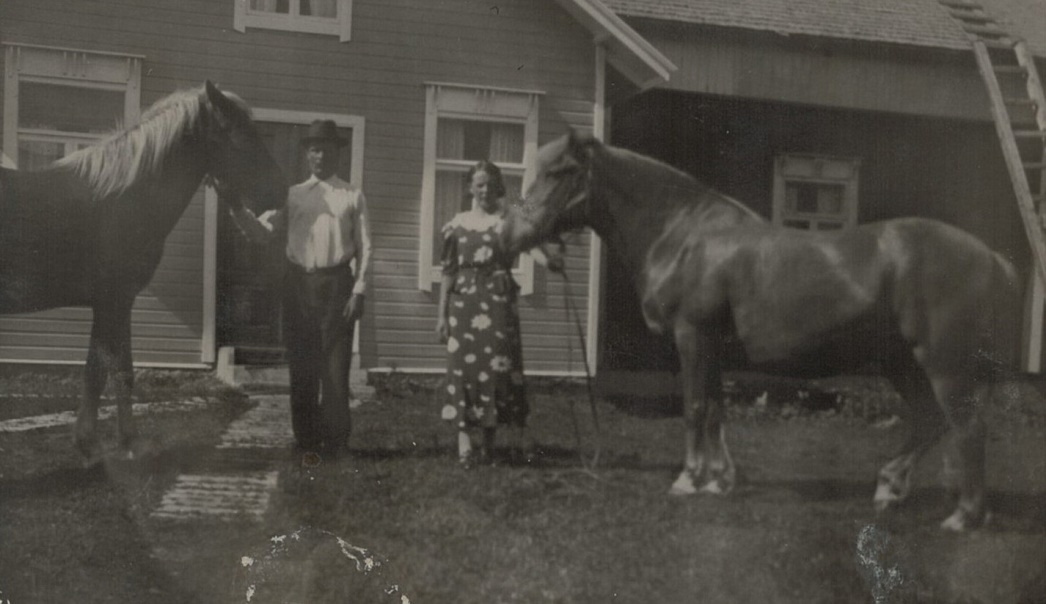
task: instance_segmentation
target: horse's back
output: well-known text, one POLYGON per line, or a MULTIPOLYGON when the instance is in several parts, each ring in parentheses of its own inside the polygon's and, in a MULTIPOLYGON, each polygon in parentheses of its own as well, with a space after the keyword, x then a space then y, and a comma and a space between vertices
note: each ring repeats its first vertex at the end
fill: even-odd
POLYGON ((752 221, 682 237, 647 266, 646 288, 641 292, 644 314, 654 331, 669 331, 680 319, 695 324, 726 316, 752 362, 776 363, 813 353, 835 342, 834 356, 854 356, 853 363, 880 360, 906 346, 918 347, 931 361, 950 366, 969 363, 970 355, 988 353, 996 364, 1012 364, 1020 310, 1020 288, 1012 265, 973 236, 954 227, 928 219, 910 218, 867 224, 844 231, 818 232, 780 228, 752 221))

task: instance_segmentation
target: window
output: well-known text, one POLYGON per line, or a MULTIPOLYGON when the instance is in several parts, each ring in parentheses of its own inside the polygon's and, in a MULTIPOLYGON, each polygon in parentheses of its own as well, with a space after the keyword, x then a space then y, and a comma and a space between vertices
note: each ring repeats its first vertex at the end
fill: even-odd
POLYGON ((342 43, 351 39, 351 24, 352 0, 234 0, 234 30, 244 33, 247 28, 270 29, 337 36, 342 43))
MULTIPOLYGON (((421 218, 419 241, 419 288, 428 292, 441 277, 441 268, 438 263, 442 244, 440 229, 455 214, 469 208, 465 177, 470 167, 480 160, 489 159, 501 167, 507 190, 507 200, 512 203, 522 196, 537 148, 538 102, 541 93, 450 84, 429 84, 427 88, 427 106, 421 218)), ((523 295, 533 291, 533 258, 523 253, 514 269, 514 276, 521 286, 523 295)))
POLYGON ((776 157, 775 165, 773 199, 773 221, 775 225, 814 230, 831 230, 853 227, 857 221, 857 193, 859 160, 807 154, 787 154, 776 157))
POLYGON ((140 103, 140 70, 142 57, 23 45, 10 45, 5 48, 5 71, 9 85, 4 90, 4 129, 3 152, 22 169, 39 169, 72 152, 90 145, 122 125, 135 123, 138 119, 140 103))

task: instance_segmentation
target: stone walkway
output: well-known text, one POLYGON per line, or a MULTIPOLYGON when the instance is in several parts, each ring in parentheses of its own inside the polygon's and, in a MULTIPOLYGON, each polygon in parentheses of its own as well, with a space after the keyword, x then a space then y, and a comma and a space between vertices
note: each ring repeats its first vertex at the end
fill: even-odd
MULTIPOLYGON (((294 444, 290 414, 289 395, 285 394, 250 396, 254 407, 230 424, 222 435, 215 452, 216 465, 224 468, 221 472, 180 475, 164 495, 158 508, 152 512, 152 517, 179 520, 210 518, 221 519, 260 519, 268 507, 271 494, 277 487, 278 473, 275 469, 274 453, 286 451, 294 444)), ((349 406, 356 409, 363 403, 355 398, 349 406)))
MULTIPOLYGON (((207 518, 230 519, 260 519, 268 507, 270 496, 277 486, 278 472, 274 470, 240 470, 232 468, 226 472, 180 475, 164 495, 158 508, 151 513, 153 517, 171 519, 194 519, 207 518)), ((294 441, 291 425, 288 395, 260 395, 250 397, 255 406, 229 425, 217 446, 218 451, 247 452, 253 450, 282 450, 292 445, 294 441)))

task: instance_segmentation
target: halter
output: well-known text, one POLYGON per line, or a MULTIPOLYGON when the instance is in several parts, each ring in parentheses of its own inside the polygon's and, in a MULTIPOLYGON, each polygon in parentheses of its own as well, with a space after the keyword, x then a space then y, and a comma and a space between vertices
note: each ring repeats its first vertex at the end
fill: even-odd
POLYGON ((210 126, 215 119, 213 114, 216 109, 205 96, 199 101, 207 107, 207 112, 201 112, 202 119, 200 121, 201 131, 199 137, 203 144, 204 159, 207 167, 207 172, 204 177, 203 183, 213 188, 219 199, 235 209, 244 205, 241 200, 242 192, 236 187, 225 185, 228 180, 215 174, 215 168, 220 168, 227 172, 227 167, 221 159, 212 152, 211 147, 212 142, 209 138, 210 126))

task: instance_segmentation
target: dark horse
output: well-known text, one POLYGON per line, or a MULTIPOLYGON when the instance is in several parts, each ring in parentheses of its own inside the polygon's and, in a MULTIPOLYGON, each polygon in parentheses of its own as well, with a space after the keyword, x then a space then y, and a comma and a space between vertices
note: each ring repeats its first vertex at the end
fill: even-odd
POLYGON ((72 154, 39 171, 0 170, 0 314, 21 313, 65 306, 88 306, 94 313, 86 364, 83 397, 74 434, 80 451, 91 459, 99 453, 96 427, 99 398, 110 379, 117 403, 120 445, 130 448, 136 434, 129 399, 133 385, 130 316, 135 297, 151 279, 163 253, 165 240, 207 175, 223 199, 238 205, 243 194, 259 204, 274 207, 284 202, 287 188, 284 176, 259 137, 246 104, 238 96, 220 91, 209 81, 199 88, 173 93, 145 111, 138 126, 116 133, 98 144, 72 154))
POLYGON ((673 334, 679 354, 687 431, 685 466, 670 492, 678 494, 730 492, 736 473, 723 436, 722 370, 724 342, 740 342, 752 367, 781 373, 817 369, 830 374, 877 362, 910 407, 911 435, 898 455, 880 469, 874 501, 880 511, 908 496, 913 465, 951 426, 957 430, 961 477, 959 507, 941 526, 958 531, 982 523, 985 517, 984 487, 986 427, 980 410, 997 389, 992 387, 1014 364, 1021 295, 1013 266, 974 237, 951 226, 925 219, 890 220, 845 231, 817 232, 772 227, 752 211, 685 174, 649 158, 571 134, 545 145, 538 153, 536 177, 523 205, 510 211, 503 234, 510 249, 526 249, 565 231, 589 225, 614 249, 634 279, 648 326, 655 332, 673 334))

